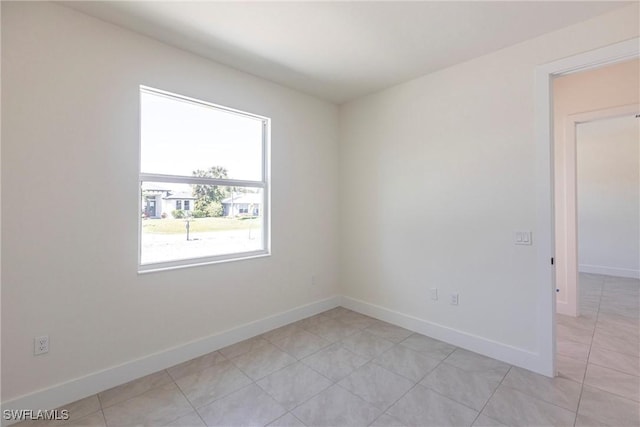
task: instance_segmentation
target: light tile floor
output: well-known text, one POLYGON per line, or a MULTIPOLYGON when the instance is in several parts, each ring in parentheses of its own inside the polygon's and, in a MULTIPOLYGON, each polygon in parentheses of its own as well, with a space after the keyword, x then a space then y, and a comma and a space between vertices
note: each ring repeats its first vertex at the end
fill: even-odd
POLYGON ((578 406, 575 426, 640 426, 640 280, 581 273, 579 279, 581 315, 575 318, 557 314, 557 366, 560 376, 554 380, 579 385, 579 393, 577 401, 561 399, 556 400, 555 404, 573 410, 569 404, 578 406))
POLYGON ((550 379, 359 314, 340 307, 117 387, 68 405, 71 419, 64 423, 35 423, 39 425, 89 426, 254 426, 534 426, 548 425, 569 426, 640 426, 638 331, 639 281, 592 275, 581 275, 583 315, 578 318, 558 316, 558 377, 550 379))

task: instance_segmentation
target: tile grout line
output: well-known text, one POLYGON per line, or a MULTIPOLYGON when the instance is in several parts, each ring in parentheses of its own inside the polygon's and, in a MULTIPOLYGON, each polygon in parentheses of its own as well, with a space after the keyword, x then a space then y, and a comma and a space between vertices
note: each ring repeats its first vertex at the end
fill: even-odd
MULTIPOLYGON (((100 396, 100 394, 101 392, 97 393, 96 392, 96 396, 98 400, 100 408, 101 411, 105 410, 104 409, 100 396)), ((106 426, 106 422, 105 420, 105 424, 106 426)))
MULTIPOLYGON (((218 349, 214 351, 198 357, 202 357, 212 353, 218 352, 224 359, 224 361, 230 362, 232 366, 239 371, 248 379, 252 382, 245 385, 205 403, 198 408, 202 408, 209 405, 210 405, 224 398, 253 384, 257 386, 256 382, 248 375, 232 362, 231 358, 228 358, 221 353, 220 354, 218 349)), ((169 376, 172 380, 176 386, 183 395, 187 401, 197 414, 200 419, 207 425, 202 418, 198 410, 177 383, 177 382, 169 373, 169 376)), ((187 376, 200 374, 203 371, 219 364, 221 362, 216 362, 215 364, 206 368, 198 370, 198 371, 188 375, 187 376)), ((237 356, 238 357, 250 352, 246 352, 241 355, 237 356)), ((168 368, 167 371, 168 374, 168 368)))
MULTIPOLYGON (((261 387, 256 380, 256 385, 268 395, 274 399, 275 401, 286 409, 287 413, 291 413, 296 419, 298 419, 293 412, 293 410, 304 404, 323 392, 334 385, 337 385, 337 383, 332 381, 331 379, 325 376, 321 373, 316 371, 310 367, 306 365, 299 360, 295 363, 301 363, 305 368, 309 369, 331 382, 331 385, 321 390, 304 400, 294 406, 290 409, 285 408, 273 395, 266 390, 261 387)), ((284 369, 293 365, 293 363, 273 373, 274 374, 284 369)), ((262 379, 272 374, 270 374, 260 379, 262 379)))
POLYGON ((107 425, 106 416, 105 418, 104 412, 101 407, 100 412, 102 416, 102 419, 104 423, 104 426, 106 427, 107 425))
MULTIPOLYGON (((319 349, 315 352, 308 355, 301 359, 296 358, 299 363, 318 374, 329 381, 331 385, 320 391, 312 396, 297 404, 287 412, 293 416, 303 424, 305 424, 292 412, 297 408, 303 405, 331 387, 336 386, 352 394, 363 401, 368 404, 364 399, 349 390, 346 389, 338 384, 341 381, 346 378, 358 369, 373 361, 375 357, 371 358, 344 377, 336 381, 328 377, 322 373, 304 363, 302 360, 313 356, 335 345, 339 345, 343 349, 353 355, 360 357, 364 357, 350 350, 343 345, 343 340, 366 329, 366 328, 358 328, 351 334, 339 340, 332 342, 328 345, 319 349)), ((349 326, 347 322, 343 322, 335 318, 325 316, 328 318, 336 321, 344 325, 349 326)), ((270 396, 275 399, 269 392, 263 389, 270 396)), ((307 330, 300 326, 301 330, 307 330)), ((321 338, 330 341, 325 338, 318 335, 321 338)), ((310 331, 306 332, 317 335, 310 331)), ((287 368, 285 367, 279 370, 287 368)))
POLYGON ((395 419, 397 419, 391 415, 387 414, 387 411, 408 394, 413 390, 420 384, 416 382, 413 386, 387 407, 368 425, 370 425, 374 423, 381 417, 386 414, 386 415, 391 416, 395 419))
MULTIPOLYGON (((640 378, 640 375, 633 374, 616 368, 615 366, 607 366, 604 364, 602 364, 594 362, 588 362, 592 365, 604 368, 615 371, 619 373, 631 376, 640 378)), ((634 357, 623 353, 616 352, 612 350, 604 349, 605 350, 609 351, 614 352, 623 356, 625 356, 634 357)), ((640 358, 636 358, 639 362, 640 364, 640 358)))
MULTIPOLYGON (((397 347, 402 347, 402 348, 415 353, 420 356, 426 357, 435 360, 435 358, 425 355, 417 351, 405 346, 400 344, 405 340, 394 344, 394 346, 386 350, 382 353, 371 360, 372 363, 380 367, 384 368, 393 373, 412 382, 416 381, 415 380, 406 376, 402 373, 394 372, 384 366, 379 363, 381 362, 376 362, 377 358, 391 351, 397 347)), ((418 381, 418 383, 421 381, 443 362, 444 359, 437 363, 434 367, 421 377, 418 381)))
MULTIPOLYGON (((351 375, 356 371, 366 365, 371 363, 394 374, 413 382, 413 380, 407 378, 401 375, 391 371, 375 363, 374 359, 400 345, 404 341, 409 337, 404 339, 397 343, 392 342, 392 346, 378 355, 371 357, 365 357, 350 350, 349 348, 345 347, 342 341, 350 337, 351 336, 363 331, 367 328, 358 329, 358 331, 330 345, 338 344, 345 350, 353 355, 367 359, 367 361, 339 380, 338 381, 334 381, 323 374, 319 372, 318 373, 332 382, 332 386, 334 385, 342 389, 367 403, 367 404, 371 405, 371 404, 356 394, 342 386, 338 383, 351 375)), ((387 410, 408 393, 415 388, 418 383, 439 365, 442 361, 439 362, 434 368, 427 373, 406 392, 380 413, 372 422, 373 423, 384 414, 385 414, 387 410)), ((307 402, 327 389, 324 389, 312 397, 308 399, 294 407, 291 411, 307 402)), ((310 366, 308 366, 302 362, 303 364, 316 372, 318 372, 310 366)), ((371 334, 379 338, 384 339, 374 334, 371 334)), ((412 333, 410 336, 414 334, 412 333)), ((330 346, 324 347, 326 348, 330 346)))
MULTIPOLYGON (((298 362, 322 376, 327 379, 333 383, 332 379, 327 377, 322 373, 317 371, 303 362, 303 359, 309 358, 337 344, 343 347, 344 349, 357 356, 363 357, 359 355, 350 351, 350 350, 343 346, 342 341, 343 339, 333 342, 330 341, 317 335, 315 335, 329 342, 327 346, 322 347, 311 353, 301 358, 297 358, 297 357, 289 353, 285 350, 279 347, 275 344, 265 338, 264 339, 271 343, 283 352, 296 359, 296 362, 287 365, 253 382, 256 382, 271 375, 283 370, 288 367, 289 367, 298 362)), ((308 331, 306 332, 313 334, 312 332, 308 331)), ((349 337, 345 337, 345 339, 349 337)))
MULTIPOLYGON (((493 397, 504 381, 504 380, 507 376, 513 367, 511 364, 509 368, 501 380, 498 385, 493 391, 490 396, 485 403, 474 420, 471 425, 473 425, 482 414, 484 410, 493 397)), ((497 421, 502 422, 501 420, 497 420, 497 421)), ((490 419, 491 417, 486 416, 490 419)))
MULTIPOLYGON (((349 376, 353 371, 341 378, 337 381, 335 381, 331 378, 328 377, 321 372, 320 372, 313 367, 307 364, 300 360, 300 363, 327 379, 333 383, 331 384, 336 384, 340 381, 349 376)), ((354 353, 347 348, 342 345, 340 341, 336 341, 333 345, 337 344, 344 350, 357 357, 363 357, 355 353, 354 353)), ((369 363, 369 359, 366 362, 354 369, 354 371, 358 369, 368 363, 369 363)), ((309 356, 310 357, 318 353, 314 353, 313 355, 309 356)), ((325 348, 326 349, 329 347, 325 348)))
MULTIPOLYGON (((418 386, 428 375, 434 371, 450 356, 459 348, 455 347, 451 352, 436 365, 430 370, 426 373, 408 390, 397 399, 382 412, 371 424, 375 423, 381 416, 387 413, 387 411, 418 386)), ((398 343, 395 343, 394 346, 399 346, 402 342, 406 341, 409 337, 408 337, 398 343)), ((424 386, 421 386, 429 390, 431 390, 437 393, 436 391, 424 386)), ((389 351, 394 347, 392 347, 383 353, 389 351)), ((411 336, 415 334, 415 332, 410 335, 411 336)), ((405 378, 403 375, 397 374, 405 378)), ((416 351, 416 353, 423 354, 421 353, 416 351)), ((410 350, 415 351, 411 349, 407 347, 410 350)), ((454 399, 448 398, 452 400, 454 399)))
MULTIPOLYGON (((521 389, 508 385, 503 385, 506 387, 513 390, 523 394, 531 398, 556 407, 566 411, 577 413, 577 409, 574 411, 565 407, 559 405, 529 393, 521 389)), ((561 378, 563 379, 576 384, 582 386, 582 384, 574 380, 567 378, 561 378)), ((522 367, 518 369, 523 369, 522 367)), ((538 375, 540 374, 535 374, 538 375)))
POLYGON ((640 406, 640 401, 634 399, 627 396, 624 396, 614 392, 600 388, 600 387, 588 384, 587 386, 598 390, 598 391, 606 393, 611 395, 617 398, 632 402, 639 406, 640 406))
MULTIPOLYGON (((191 401, 177 383, 175 379, 169 374, 167 369, 167 373, 172 380, 174 384, 179 391, 192 408, 195 413, 198 417, 203 423, 206 427, 208 425, 202 417, 191 401)), ((171 422, 175 421, 181 418, 182 416, 180 416, 175 419, 171 422)), ((185 416, 188 414, 184 414, 186 415, 182 415, 185 416)))
MULTIPOLYGON (((478 414, 474 420, 475 421, 480 415, 482 411, 489 401, 493 396, 504 380, 513 367, 514 366, 509 364, 499 361, 509 366, 508 370, 505 373, 487 401, 485 403, 480 411, 467 405, 466 403, 459 402, 451 397, 445 395, 436 390, 426 386, 422 386, 437 393, 466 407, 478 412, 478 414)), ((459 367, 455 365, 445 362, 459 348, 457 348, 445 358, 441 362, 434 370, 442 364, 452 367, 465 372, 466 373, 473 373, 473 372, 459 367)), ((487 358, 492 359, 487 356, 480 355, 487 358)), ((462 350, 469 351, 469 350, 462 349, 462 350)), ((536 398, 535 396, 530 396, 536 398)))
MULTIPOLYGON (((360 357, 360 356, 343 346, 342 341, 350 336, 362 331, 366 328, 356 328, 357 330, 352 334, 342 339, 332 342, 325 338, 305 329, 304 327, 298 326, 299 329, 318 337, 328 342, 329 344, 316 350, 316 351, 299 359, 266 338, 261 337, 283 352, 296 359, 296 362, 287 365, 257 380, 254 380, 238 367, 234 364, 237 368, 251 379, 255 385, 280 404, 275 397, 261 387, 258 383, 258 381, 283 370, 297 363, 299 363, 331 382, 330 386, 319 391, 303 401, 297 404, 285 413, 289 413, 304 424, 299 418, 297 418, 293 412, 296 408, 304 404, 334 385, 343 389, 345 389, 338 384, 338 381, 334 381, 326 376, 322 373, 305 364, 302 360, 317 354, 336 344, 339 345, 350 353, 360 357)), ((326 317, 337 321, 347 326, 347 323, 325 316, 326 317)), ((364 363, 368 363, 373 359, 371 359, 364 363)), ((279 417, 271 421, 272 422, 280 418, 279 417)), ((358 369, 365 364, 355 368, 358 369)), ((317 314, 322 316, 322 313, 317 314)), ((361 399, 359 396, 355 395, 361 399)))
MULTIPOLYGON (((438 395, 459 405, 479 413, 478 409, 476 409, 472 407, 465 403, 460 402, 456 400, 452 397, 446 395, 437 390, 433 389, 429 387, 418 383, 417 385, 430 391, 438 395)), ((476 417, 477 418, 478 414, 476 417)), ((475 422, 475 417, 474 420, 475 422)))
MULTIPOLYGON (((589 350, 587 355, 587 359, 585 367, 585 370, 581 384, 580 393, 578 400, 578 404, 576 410, 576 414, 574 420, 574 427, 576 426, 577 420, 579 414, 582 397, 584 389, 587 371, 589 367, 589 361, 593 344, 593 340, 596 332, 599 315, 602 296, 604 289, 604 279, 600 288, 598 303, 598 307, 596 313, 596 317, 594 330, 591 339, 589 346, 589 350)), ((580 298, 580 295, 577 296, 580 298)))
POLYGON ((119 385, 111 388, 107 389, 95 394, 97 397, 100 405, 100 409, 102 412, 105 419, 105 425, 107 425, 106 419, 106 415, 104 415, 104 411, 115 406, 120 405, 133 399, 141 396, 147 393, 160 388, 170 383, 156 385, 129 397, 119 402, 113 404, 105 408, 100 397, 100 393, 131 383, 141 380, 143 378, 163 372, 168 376, 171 381, 175 383, 173 379, 169 373, 167 369, 163 369, 152 373, 119 385))

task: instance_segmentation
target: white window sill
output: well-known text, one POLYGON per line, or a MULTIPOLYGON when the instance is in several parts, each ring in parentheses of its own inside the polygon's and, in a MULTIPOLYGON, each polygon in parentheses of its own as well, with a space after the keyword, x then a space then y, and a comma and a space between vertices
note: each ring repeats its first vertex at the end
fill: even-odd
POLYGON ((143 274, 174 270, 223 263, 248 260, 258 258, 268 257, 272 254, 267 250, 227 255, 220 257, 216 257, 189 259, 162 263, 147 264, 138 266, 138 274, 143 274))

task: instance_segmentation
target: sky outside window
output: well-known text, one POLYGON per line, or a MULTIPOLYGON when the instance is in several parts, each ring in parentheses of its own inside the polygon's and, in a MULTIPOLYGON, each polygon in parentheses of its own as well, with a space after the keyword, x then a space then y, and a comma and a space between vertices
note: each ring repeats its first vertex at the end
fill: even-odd
POLYGON ((193 171, 197 169, 207 170, 213 166, 221 166, 227 169, 227 178, 232 179, 261 181, 262 177, 262 120, 227 112, 200 104, 142 91, 141 96, 141 172, 173 175, 192 176, 193 171))

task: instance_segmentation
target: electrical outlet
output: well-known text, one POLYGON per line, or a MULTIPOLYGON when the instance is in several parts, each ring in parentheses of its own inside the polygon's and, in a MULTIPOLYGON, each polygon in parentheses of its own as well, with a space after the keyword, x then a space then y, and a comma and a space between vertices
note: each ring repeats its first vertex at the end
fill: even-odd
POLYGON ((316 286, 317 284, 317 278, 315 274, 312 274, 310 278, 310 285, 312 286, 316 286))
POLYGON ((459 294, 457 293, 452 293, 450 296, 450 304, 453 305, 458 305, 459 303, 459 294))
POLYGON ((49 349, 49 337, 47 336, 41 336, 39 337, 35 337, 34 340, 34 355, 38 355, 48 353, 49 349))
POLYGON ((437 288, 432 288, 430 291, 430 295, 432 300, 438 300, 438 292, 437 288))

